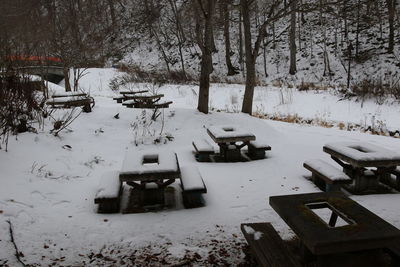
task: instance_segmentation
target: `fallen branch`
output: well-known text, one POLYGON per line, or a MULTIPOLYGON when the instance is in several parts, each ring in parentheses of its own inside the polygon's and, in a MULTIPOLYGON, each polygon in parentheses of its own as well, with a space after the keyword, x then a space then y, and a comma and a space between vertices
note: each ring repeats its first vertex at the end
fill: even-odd
POLYGON ((11 222, 12 221, 8 220, 6 221, 9 225, 10 241, 11 241, 15 249, 15 255, 17 259, 23 266, 27 266, 21 259, 21 257, 24 257, 24 254, 20 251, 19 250, 15 242, 14 235, 11 222))

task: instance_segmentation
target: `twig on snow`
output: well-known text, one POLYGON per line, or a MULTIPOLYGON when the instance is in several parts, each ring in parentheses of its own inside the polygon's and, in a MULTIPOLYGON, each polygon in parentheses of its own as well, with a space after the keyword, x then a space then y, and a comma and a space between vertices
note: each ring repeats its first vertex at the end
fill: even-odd
POLYGON ((10 220, 5 221, 9 224, 10 241, 11 241, 15 249, 15 255, 17 259, 22 265, 23 266, 27 266, 21 259, 21 257, 24 257, 24 254, 20 251, 19 250, 15 242, 13 230, 12 225, 10 220))

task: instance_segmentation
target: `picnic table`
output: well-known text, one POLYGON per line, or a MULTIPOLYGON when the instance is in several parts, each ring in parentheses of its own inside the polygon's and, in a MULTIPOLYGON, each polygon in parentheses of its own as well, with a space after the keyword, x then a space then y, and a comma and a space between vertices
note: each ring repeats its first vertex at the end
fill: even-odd
POLYGON ((137 207, 142 208, 147 205, 155 205, 164 206, 165 202, 165 189, 177 179, 181 180, 182 193, 185 207, 197 207, 204 204, 201 194, 207 192, 205 185, 200 174, 195 166, 187 166, 183 168, 181 173, 177 156, 174 152, 168 151, 159 152, 157 151, 146 151, 142 152, 134 151, 128 151, 123 162, 122 169, 119 174, 120 183, 125 182, 132 187, 137 198, 137 207))
POLYGON ((341 260, 346 261, 347 266, 352 266, 348 264, 349 258, 344 259, 344 253, 355 252, 351 254, 351 260, 355 260, 359 256, 373 253, 377 253, 382 249, 390 248, 394 242, 400 238, 400 231, 396 228, 356 202, 347 197, 342 192, 332 192, 328 193, 315 193, 275 196, 269 197, 269 204, 295 233, 300 240, 303 247, 314 260, 316 259, 320 266, 324 266, 328 263, 332 264, 332 261, 336 261, 336 266, 343 266, 341 260), (317 211, 324 210, 327 217, 322 219, 318 214, 322 214, 317 211))
POLYGON ((250 144, 250 142, 256 139, 255 135, 251 133, 241 129, 237 126, 231 125, 227 125, 223 126, 212 126, 207 129, 207 132, 213 141, 219 145, 220 151, 220 155, 223 157, 224 161, 236 161, 240 160, 241 156, 241 148, 250 144))
POLYGON ((400 165, 400 154, 390 150, 372 144, 360 142, 338 142, 334 143, 329 143, 323 146, 323 151, 331 155, 331 158, 343 167, 344 172, 353 179, 353 184, 346 187, 350 192, 356 194, 362 194, 370 192, 374 192, 380 188, 379 180, 384 179, 400 165))

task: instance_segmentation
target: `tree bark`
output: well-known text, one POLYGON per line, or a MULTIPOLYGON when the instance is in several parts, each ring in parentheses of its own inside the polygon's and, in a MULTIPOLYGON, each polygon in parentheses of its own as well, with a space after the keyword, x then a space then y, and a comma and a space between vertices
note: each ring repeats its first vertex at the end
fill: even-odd
POLYGON ((388 53, 393 53, 394 45, 394 26, 395 8, 395 0, 386 0, 388 11, 388 17, 389 29, 388 48, 388 53))
POLYGON ((203 42, 199 44, 200 48, 202 52, 200 80, 198 105, 197 109, 201 112, 208 114, 209 95, 210 77, 209 77, 213 70, 212 62, 213 40, 213 20, 215 9, 215 0, 197 0, 202 10, 204 17, 204 35, 203 42), (204 8, 203 2, 207 6, 204 8))
POLYGON ((224 19, 223 17, 224 25, 224 29, 225 49, 225 55, 226 63, 228 71, 228 76, 234 75, 238 73, 232 64, 230 56, 231 51, 230 38, 230 34, 229 29, 230 31, 229 21, 230 17, 228 8, 229 0, 223 0, 222 5, 223 13, 224 19))
POLYGON ((296 34, 296 15, 297 1, 292 1, 291 6, 291 12, 290 29, 289 36, 290 56, 290 65, 289 74, 293 75, 297 72, 296 61, 296 38, 295 40, 296 34))
POLYGON ((245 51, 246 75, 246 84, 243 102, 242 108, 242 112, 247 113, 251 115, 252 111, 252 107, 256 75, 255 70, 255 58, 252 52, 252 46, 251 29, 249 9, 250 9, 248 0, 241 0, 240 2, 241 6, 244 34, 245 51))
POLYGON ((69 68, 67 67, 63 67, 63 71, 65 83, 65 88, 66 92, 70 92, 71 90, 70 78, 69 73, 69 68))

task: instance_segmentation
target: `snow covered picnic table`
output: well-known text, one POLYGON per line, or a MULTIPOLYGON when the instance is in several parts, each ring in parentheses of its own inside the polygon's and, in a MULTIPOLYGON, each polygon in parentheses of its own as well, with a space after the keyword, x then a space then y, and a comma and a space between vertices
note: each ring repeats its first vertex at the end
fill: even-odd
POLYGON ((175 182, 176 179, 180 179, 183 197, 184 205, 189 208, 201 206, 205 203, 200 194, 207 192, 204 182, 200 174, 195 166, 187 166, 183 168, 181 173, 177 156, 174 152, 168 151, 144 151, 140 152, 136 151, 128 151, 123 162, 122 169, 119 176, 121 182, 125 182, 132 187, 137 195, 137 206, 143 207, 149 204, 155 204, 164 206, 164 202, 165 188, 169 185, 175 182))
POLYGON ((381 187, 379 183, 380 180, 384 181, 386 176, 387 176, 400 165, 400 155, 394 151, 367 143, 359 142, 336 142, 323 145, 323 151, 331 155, 332 159, 344 168, 342 170, 354 180, 354 184, 346 188, 352 192, 352 193, 359 194, 374 192, 381 187), (371 167, 374 169, 366 169, 371 167))
POLYGON ((304 247, 316 257, 318 262, 323 266, 329 262, 335 262, 338 267, 344 264, 347 266, 355 266, 358 264, 350 265, 349 261, 357 260, 357 257, 364 257, 366 254, 378 252, 383 249, 391 250, 394 243, 400 239, 400 230, 390 224, 367 209, 357 203, 340 192, 332 192, 328 193, 314 193, 276 196, 270 196, 269 201, 270 205, 297 235, 304 247), (343 253, 349 252, 354 252, 351 257, 342 257, 343 253))
POLYGON ((207 129, 207 132, 213 141, 219 145, 220 149, 220 155, 223 157, 224 161, 240 161, 241 157, 241 148, 250 144, 250 141, 256 140, 255 135, 248 131, 242 130, 239 126, 231 125, 224 125, 218 126, 212 126, 207 129))

